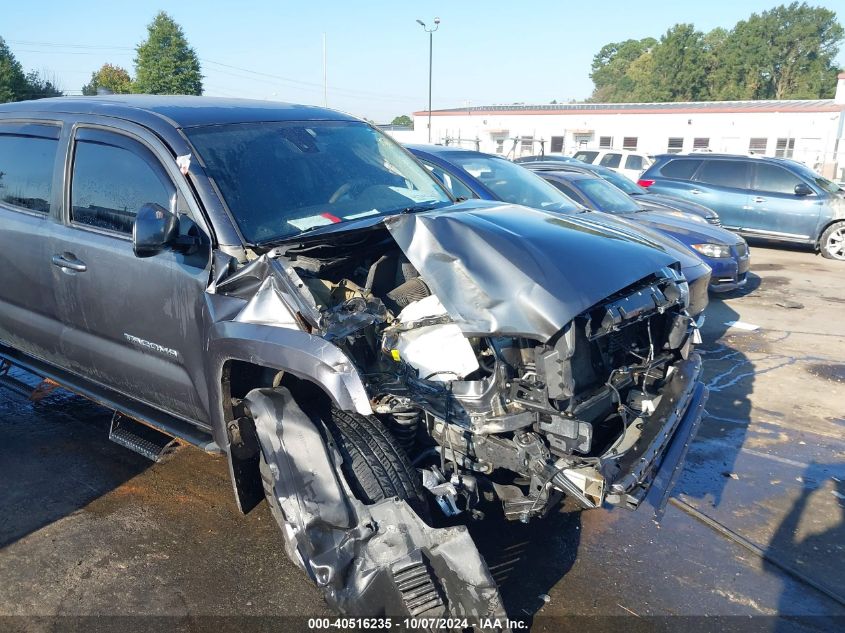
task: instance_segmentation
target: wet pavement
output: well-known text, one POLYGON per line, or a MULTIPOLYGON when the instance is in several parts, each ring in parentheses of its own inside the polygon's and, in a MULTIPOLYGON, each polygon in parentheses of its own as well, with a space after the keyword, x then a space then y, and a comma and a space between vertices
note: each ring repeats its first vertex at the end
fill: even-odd
MULTIPOLYGON (((771 631, 821 631, 841 629, 845 619, 845 327, 842 282, 845 266, 801 251, 752 248, 752 277, 746 289, 711 301, 700 348, 711 393, 707 414, 665 516, 657 525, 646 511, 604 510, 558 514, 539 524, 477 525, 472 528, 501 587, 510 616, 523 619, 537 631, 556 631, 575 621, 579 630, 628 629, 643 618, 669 616, 711 616, 706 620, 683 620, 682 630, 735 630, 754 622, 771 631)), ((0 386, 0 572, 0 616, 0 629, 53 630, 70 616, 169 615, 166 624, 192 626, 207 616, 331 615, 318 593, 284 554, 278 530, 264 503, 245 518, 236 511, 224 461, 186 447, 161 464, 153 464, 107 440, 110 412, 59 389, 37 404, 0 386)))

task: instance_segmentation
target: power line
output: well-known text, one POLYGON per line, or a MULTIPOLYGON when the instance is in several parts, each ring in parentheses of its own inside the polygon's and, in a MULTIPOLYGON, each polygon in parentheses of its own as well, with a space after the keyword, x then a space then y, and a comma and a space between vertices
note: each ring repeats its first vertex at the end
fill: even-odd
MULTIPOLYGON (((18 49, 23 52, 36 53, 55 53, 62 49, 82 49, 80 50, 63 50, 61 54, 94 55, 106 50, 123 51, 134 51, 135 47, 120 46, 73 44, 65 44, 54 42, 41 42, 26 40, 7 40, 10 44, 46 47, 54 50, 39 50, 31 48, 18 49)), ((203 63, 257 76, 253 77, 240 74, 228 73, 219 69, 210 69, 217 72, 240 78, 254 80, 258 77, 301 86, 305 89, 318 89, 321 93, 325 87, 322 83, 310 82, 233 65, 206 58, 199 58, 203 63)), ((327 86, 328 90, 338 95, 357 99, 370 98, 385 99, 394 101, 417 102, 417 98, 404 95, 389 94, 346 88, 327 86)))

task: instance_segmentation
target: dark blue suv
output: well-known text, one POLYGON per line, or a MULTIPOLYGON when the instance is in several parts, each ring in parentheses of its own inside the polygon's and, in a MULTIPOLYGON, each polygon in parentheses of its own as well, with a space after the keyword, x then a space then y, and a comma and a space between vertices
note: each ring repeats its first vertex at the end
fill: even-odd
POLYGON ((813 245, 825 258, 845 260, 845 193, 839 186, 800 163, 789 159, 754 156, 711 154, 665 154, 657 157, 656 161, 641 177, 639 184, 657 192, 685 198, 705 205, 718 213, 724 227, 748 237, 813 245))

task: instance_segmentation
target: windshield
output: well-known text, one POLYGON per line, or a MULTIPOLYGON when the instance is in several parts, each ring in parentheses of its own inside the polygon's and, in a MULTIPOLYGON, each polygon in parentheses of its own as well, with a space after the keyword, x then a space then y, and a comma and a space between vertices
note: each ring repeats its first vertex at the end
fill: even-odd
POLYGON ((423 168, 390 139, 363 122, 310 121, 229 124, 188 128, 186 133, 220 191, 228 208, 246 241, 253 244, 278 240, 317 227, 371 216, 388 215, 411 209, 436 207, 451 203, 449 196, 423 168))
POLYGON ((625 176, 617 172, 610 170, 597 174, 627 194, 632 195, 637 195, 649 193, 646 189, 640 186, 625 176))
POLYGON ((595 206, 597 210, 610 213, 626 213, 637 212, 642 210, 630 197, 608 182, 599 178, 582 178, 573 183, 595 206))
POLYGON ((535 174, 527 169, 502 158, 468 153, 455 152, 450 154, 447 159, 483 184, 492 191, 500 201, 551 211, 581 211, 580 207, 569 198, 535 174))
POLYGON ((797 172, 804 177, 814 182, 818 186, 828 193, 836 193, 840 191, 840 187, 835 183, 822 176, 805 165, 796 161, 789 161, 797 172))

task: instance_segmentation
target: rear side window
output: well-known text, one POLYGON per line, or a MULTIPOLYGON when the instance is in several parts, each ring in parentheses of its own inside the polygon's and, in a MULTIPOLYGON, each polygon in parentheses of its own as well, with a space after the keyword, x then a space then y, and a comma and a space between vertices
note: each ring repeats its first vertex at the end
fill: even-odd
POLYGON ((774 193, 795 194, 795 186, 803 182, 803 180, 782 167, 766 163, 755 164, 755 175, 754 190, 774 193))
POLYGON ((601 160, 599 164, 602 166, 610 168, 618 168, 621 163, 621 154, 615 153, 607 153, 601 160))
POLYGON ((593 163, 598 155, 598 151, 578 151, 574 156, 575 159, 589 164, 593 163))
POLYGON ((748 163, 744 161, 718 160, 706 160, 696 176, 696 181, 722 187, 744 189, 748 187, 748 163))
POLYGON ((636 170, 641 170, 644 168, 642 156, 636 155, 630 155, 626 158, 625 165, 625 169, 636 170))
POLYGON ((166 209, 171 208, 171 200, 175 194, 174 186, 153 154, 143 145, 120 135, 94 130, 83 130, 78 134, 74 153, 73 172, 71 188, 71 218, 73 222, 125 234, 131 234, 135 216, 143 204, 156 204, 166 209))
POLYGON ((20 126, 0 126, 0 202, 6 205, 30 211, 46 214, 50 212, 54 166, 58 144, 59 128, 56 126, 32 124, 20 126), (6 133, 6 130, 20 133, 6 133))
POLYGON ((690 180, 695 172, 701 164, 703 160, 695 159, 673 159, 666 163, 660 170, 660 174, 665 177, 686 180, 690 180))

